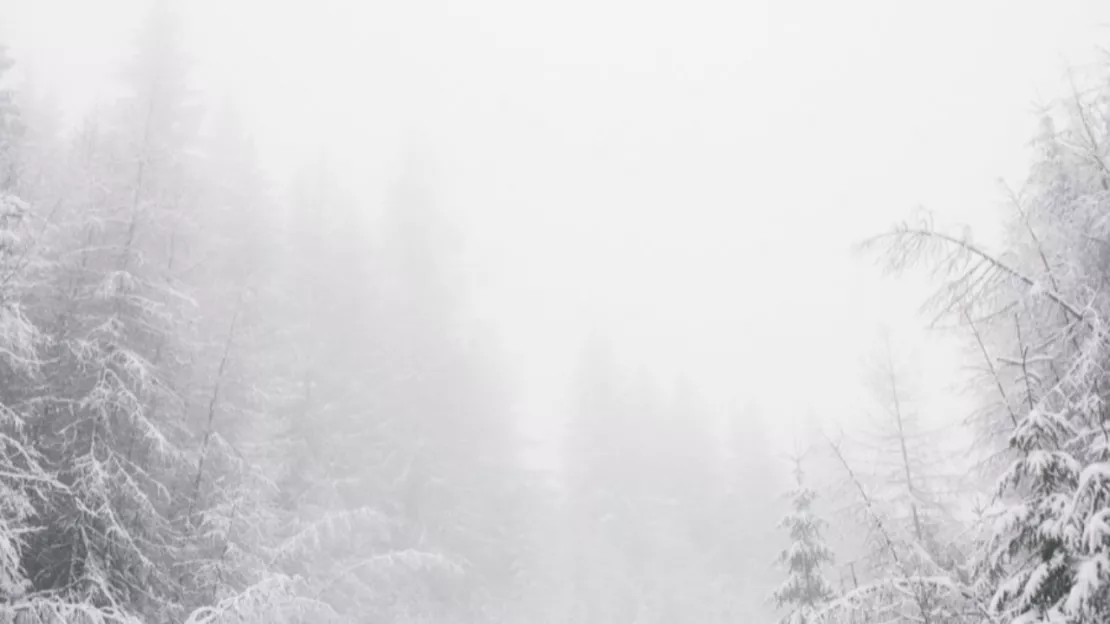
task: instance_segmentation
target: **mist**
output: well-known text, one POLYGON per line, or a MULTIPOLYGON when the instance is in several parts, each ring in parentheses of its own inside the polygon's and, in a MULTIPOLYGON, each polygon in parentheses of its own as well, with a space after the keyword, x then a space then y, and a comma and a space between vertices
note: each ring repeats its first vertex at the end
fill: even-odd
POLYGON ((0 620, 7 622, 467 622, 621 624, 748 622, 1088 623, 1110 619, 1107 434, 1107 134, 1110 130, 1104 31, 1110 8, 1088 1, 895 4, 873 0, 680 3, 288 0, 0 0, 0 620))

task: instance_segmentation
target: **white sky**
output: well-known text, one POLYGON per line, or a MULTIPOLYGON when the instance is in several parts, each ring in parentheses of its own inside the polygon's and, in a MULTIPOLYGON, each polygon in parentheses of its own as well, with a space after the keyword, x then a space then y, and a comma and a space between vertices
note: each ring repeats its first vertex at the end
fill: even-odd
MULTIPOLYGON (((353 184, 378 194, 411 139, 435 147, 443 199, 465 224, 473 289, 481 311, 502 333, 526 412, 534 415, 540 435, 550 427, 582 336, 595 326, 610 335, 630 358, 667 374, 685 372, 717 396, 753 397, 784 422, 810 404, 824 417, 850 417, 860 409, 860 357, 871 348, 879 321, 891 324, 922 351, 923 384, 938 397, 953 363, 945 347, 916 333, 913 312, 925 293, 919 284, 880 279, 873 267, 849 256, 849 244, 885 228, 921 203, 989 238, 998 207, 997 177, 1020 180, 1034 123, 1034 101, 1062 94, 1065 63, 1089 63, 1110 22, 1110 3, 1078 0, 1034 1, 732 0, 468 0, 347 1, 193 0, 185 4, 203 76, 242 97, 271 166, 280 173, 324 143, 345 162, 353 184)), ((76 109, 100 93, 143 0, 0 0, 0 30, 39 76, 76 109)), ((938 398, 930 407, 938 413, 950 403, 938 398)))

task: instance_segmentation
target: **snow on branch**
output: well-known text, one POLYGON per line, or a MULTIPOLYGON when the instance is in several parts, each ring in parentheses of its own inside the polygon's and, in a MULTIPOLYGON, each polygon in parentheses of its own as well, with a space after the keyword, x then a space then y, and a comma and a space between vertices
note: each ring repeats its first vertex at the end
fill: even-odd
POLYGON ((389 534, 390 520, 379 512, 370 508, 365 507, 352 510, 332 512, 300 529, 295 534, 288 538, 276 549, 275 556, 276 561, 287 561, 317 552, 326 544, 333 540, 346 537, 358 531, 368 532, 383 538, 389 534))
POLYGON ((1084 319, 1083 307, 1067 299, 1063 294, 1045 286, 1004 260, 972 242, 968 235, 957 237, 934 229, 929 221, 914 225, 902 223, 889 232, 863 241, 858 248, 863 251, 877 250, 883 255, 892 271, 901 272, 926 259, 933 260, 934 272, 946 276, 949 280, 937 303, 943 315, 958 307, 964 309, 990 297, 991 293, 1002 283, 998 278, 1004 277, 1022 284, 1030 296, 1044 296, 1076 320, 1084 319))
POLYGON ((200 608, 190 614, 184 624, 294 624, 309 621, 321 624, 336 623, 344 621, 330 606, 323 602, 306 596, 307 591, 302 578, 274 575, 248 588, 236 595, 223 600, 213 606, 200 608))

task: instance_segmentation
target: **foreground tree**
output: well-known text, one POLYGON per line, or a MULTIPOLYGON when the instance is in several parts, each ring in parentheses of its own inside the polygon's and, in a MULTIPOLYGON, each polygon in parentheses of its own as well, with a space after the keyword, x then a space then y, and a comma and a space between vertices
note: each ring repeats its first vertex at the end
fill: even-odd
POLYGON ((1075 90, 1074 96, 1045 113, 1035 143, 1035 160, 1027 184, 1018 192, 1007 192, 1010 208, 1006 244, 998 252, 975 242, 967 234, 938 229, 927 219, 905 224, 869 244, 880 247, 897 270, 924 259, 934 260, 932 269, 946 280, 932 303, 936 312, 962 324, 985 363, 993 403, 977 424, 991 453, 983 465, 997 476, 996 503, 988 512, 976 558, 979 563, 972 592, 983 614, 1006 622, 1101 622, 1109 618, 1106 511, 1108 499, 1106 418, 1108 345, 1107 246, 1110 230, 1104 211, 1110 177, 1105 160, 1107 116, 1105 86, 1088 91, 1075 90))
POLYGON ((52 498, 49 528, 36 536, 35 558, 27 564, 37 588, 65 591, 96 604, 121 605, 153 617, 181 611, 181 576, 173 570, 182 528, 171 516, 175 495, 183 489, 189 447, 180 398, 190 351, 182 327, 189 299, 174 273, 183 241, 179 215, 184 206, 187 135, 182 71, 173 16, 157 9, 143 27, 129 92, 107 116, 93 151, 87 153, 82 173, 88 182, 56 222, 47 243, 54 265, 34 303, 35 318, 50 334, 43 392, 35 425, 50 466, 60 474, 66 493, 52 498))

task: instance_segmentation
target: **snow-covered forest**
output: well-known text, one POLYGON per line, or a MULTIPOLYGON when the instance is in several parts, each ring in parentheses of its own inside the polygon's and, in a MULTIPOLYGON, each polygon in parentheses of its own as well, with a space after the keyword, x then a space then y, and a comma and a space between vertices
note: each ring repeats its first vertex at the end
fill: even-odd
MULTIPOLYGON (((144 4, 115 82, 72 123, 0 40, 0 622, 118 624, 408 623, 605 624, 750 623, 1092 624, 1110 621, 1110 126, 1110 61, 1070 73, 1069 88, 1038 110, 1025 180, 998 190, 1003 236, 979 238, 963 224, 920 211, 854 245, 860 263, 930 288, 917 320, 928 335, 960 346, 949 372, 960 401, 936 401, 914 344, 879 327, 856 369, 867 407, 848 420, 797 371, 778 371, 804 403, 751 400, 754 382, 738 374, 729 401, 704 388, 701 379, 641 367, 602 333, 582 337, 571 373, 545 411, 559 415, 549 460, 535 460, 510 357, 497 332, 471 301, 460 225, 438 196, 433 152, 399 151, 386 193, 367 199, 328 158, 302 154, 288 179, 277 179, 256 146, 254 127, 234 98, 213 97, 192 79, 189 40, 173 1, 144 4)), ((751 305, 774 307, 773 295, 751 305)))

